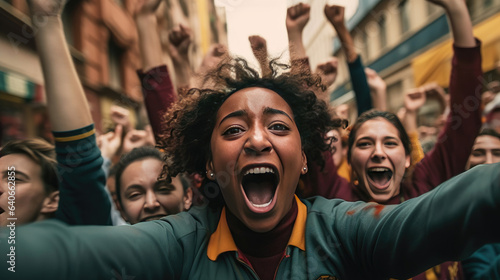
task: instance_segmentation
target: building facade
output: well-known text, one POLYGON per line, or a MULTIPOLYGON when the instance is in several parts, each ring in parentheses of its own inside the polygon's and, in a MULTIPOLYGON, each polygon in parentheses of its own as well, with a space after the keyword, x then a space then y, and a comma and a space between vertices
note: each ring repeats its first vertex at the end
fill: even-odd
MULTIPOLYGON (((443 9, 426 1, 418 0, 361 0, 355 16, 347 23, 350 29, 356 45, 365 65, 377 71, 387 84, 387 107, 389 111, 396 112, 403 104, 403 95, 406 90, 432 82, 437 82, 441 87, 447 88, 451 69, 452 45, 452 40, 446 16, 443 9)), ((485 84, 493 80, 498 80, 497 64, 500 59, 500 31, 497 27, 500 23, 500 0, 466 0, 474 27, 474 33, 482 42, 483 67, 485 84)), ((340 69, 335 88, 330 95, 332 103, 336 105, 345 103, 354 105, 354 96, 351 89, 348 72, 340 69)), ((340 64, 345 65, 345 59, 339 46, 338 41, 334 41, 334 52, 339 58, 340 64)))
MULTIPOLYGON (((114 104, 127 108, 130 112, 132 125, 141 129, 147 122, 144 112, 141 88, 136 72, 141 66, 138 44, 138 37, 133 17, 135 0, 72 0, 67 3, 62 16, 66 36, 72 57, 83 85, 98 132, 105 132, 113 126, 109 116, 110 107, 114 104)), ((42 73, 33 38, 34 33, 25 0, 0 0, 0 108, 1 140, 0 145, 11 139, 20 139, 28 137, 41 137, 51 140, 50 125, 47 119, 42 73)), ((168 31, 179 23, 188 24, 193 31, 192 56, 193 67, 198 65, 211 44, 217 42, 225 42, 225 25, 221 20, 225 17, 217 17, 217 12, 211 0, 188 1, 184 0, 167 0, 158 10, 159 31, 165 52, 165 59, 161 62, 171 66, 167 53, 168 31)))

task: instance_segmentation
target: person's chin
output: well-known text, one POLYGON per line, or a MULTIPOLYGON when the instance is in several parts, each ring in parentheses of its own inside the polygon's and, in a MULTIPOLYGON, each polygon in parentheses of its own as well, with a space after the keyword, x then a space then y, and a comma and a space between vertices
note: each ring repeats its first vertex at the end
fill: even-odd
POLYGON ((391 187, 390 187, 383 191, 374 192, 373 190, 370 190, 370 195, 373 201, 377 202, 382 204, 387 202, 388 201, 394 196, 391 186, 391 187))
POLYGON ((280 220, 277 218, 273 216, 274 217, 269 217, 265 219, 258 220, 252 219, 250 220, 245 222, 246 226, 253 231, 256 232, 262 233, 270 231, 274 228, 276 227, 280 220))

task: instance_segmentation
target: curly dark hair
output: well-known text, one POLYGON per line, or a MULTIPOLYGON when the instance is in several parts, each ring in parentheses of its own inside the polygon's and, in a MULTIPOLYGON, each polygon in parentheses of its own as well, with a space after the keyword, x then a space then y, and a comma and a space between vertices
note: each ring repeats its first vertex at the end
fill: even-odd
POLYGON ((291 67, 271 59, 270 66, 272 74, 265 77, 260 77, 259 72, 251 68, 243 58, 229 58, 221 63, 214 71, 208 74, 207 78, 213 86, 207 89, 190 89, 166 114, 164 124, 158 145, 166 153, 164 173, 173 177, 182 172, 204 174, 207 161, 211 159, 210 143, 212 132, 215 126, 216 114, 221 106, 229 96, 242 89, 253 87, 259 87, 271 90, 278 94, 286 101, 293 111, 294 119, 299 131, 303 148, 308 160, 317 162, 320 166, 324 166, 323 152, 331 148, 323 137, 329 130, 346 125, 346 121, 333 117, 327 104, 317 98, 313 90, 322 87, 320 78, 303 72, 296 73, 287 71, 291 67))

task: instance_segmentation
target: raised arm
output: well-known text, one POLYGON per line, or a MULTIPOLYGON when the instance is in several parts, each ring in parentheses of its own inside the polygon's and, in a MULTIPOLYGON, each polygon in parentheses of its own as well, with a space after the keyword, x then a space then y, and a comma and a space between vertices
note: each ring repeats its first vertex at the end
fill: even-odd
POLYGON ((110 224, 110 203, 104 190, 105 178, 104 173, 101 168, 103 160, 96 143, 93 122, 85 95, 71 58, 64 35, 61 16, 65 1, 61 0, 33 0, 29 2, 33 25, 37 30, 35 38, 44 76, 48 110, 55 140, 60 184, 60 200, 56 218, 70 224, 110 224))
POLYGON ((205 87, 204 83, 208 81, 204 80, 206 73, 211 71, 223 60, 228 56, 228 52, 227 47, 223 44, 212 44, 207 53, 204 57, 200 65, 197 69, 194 78, 193 86, 198 88, 205 87))
POLYGON ((303 42, 303 38, 302 36, 303 30, 308 22, 310 17, 310 4, 300 3, 295 5, 288 8, 286 18, 286 25, 288 36, 289 42, 290 58, 292 67, 292 71, 305 71, 309 73, 311 72, 307 54, 303 42))
POLYGON ((374 109, 381 111, 387 111, 387 94, 386 89, 387 87, 385 81, 380 77, 376 71, 367 67, 365 68, 365 72, 371 95, 374 109))
POLYGON ((135 17, 135 21, 139 36, 139 43, 143 66, 142 70, 137 71, 142 87, 142 91, 147 112, 150 123, 156 139, 160 133, 162 116, 175 101, 177 97, 169 72, 166 66, 162 61, 162 50, 157 28, 157 20, 155 13, 162 0, 141 0, 137 2, 135 17))
MULTIPOLYGON (((333 57, 324 63, 318 64, 315 73, 316 74, 320 75, 322 82, 322 84, 326 86, 328 88, 333 85, 337 77, 338 71, 338 59, 335 57, 333 57)), ((324 91, 319 93, 317 92, 319 98, 323 100, 329 104, 330 102, 328 94, 328 91, 324 91)))
POLYGON ((139 38, 139 45, 142 61, 142 71, 146 72, 161 65, 162 57, 162 50, 157 28, 157 20, 155 12, 163 0, 137 0, 135 10, 135 20, 139 38))
POLYGON ((417 117, 419 109, 425 104, 426 100, 426 96, 424 87, 417 88, 411 89, 406 92, 404 96, 404 103, 405 113, 402 120, 402 123, 407 133, 418 133, 417 117))
POLYGON ((344 12, 345 14, 345 8, 337 5, 330 5, 326 4, 324 8, 324 12, 327 19, 333 26, 342 45, 348 64, 352 87, 355 94, 356 103, 358 112, 358 115, 373 108, 372 101, 370 94, 370 90, 365 72, 364 66, 359 55, 357 54, 352 37, 349 32, 345 23, 344 12))
POLYGON ((473 30, 472 25, 466 4, 465 0, 426 0, 444 8, 449 20, 450 25, 454 41, 454 44, 458 47, 468 48, 473 47, 477 45, 476 41, 473 35, 473 30))
POLYGON ((169 33, 169 47, 170 53, 175 71, 177 89, 187 89, 191 88, 191 81, 193 73, 192 73, 189 56, 189 48, 191 44, 192 38, 192 33, 191 29, 187 26, 181 24, 173 29, 169 33))
POLYGON ((257 60, 259 64, 261 69, 262 77, 265 77, 271 75, 271 70, 269 66, 269 60, 266 40, 262 37, 257 35, 253 35, 248 37, 251 47, 252 51, 257 60))
POLYGON ((50 109, 48 111, 53 131, 66 131, 73 130, 88 126, 93 123, 86 98, 78 76, 70 55, 64 35, 61 14, 66 0, 33 0, 28 2, 30 7, 33 25, 37 30, 35 37, 37 48, 41 63, 47 97, 47 105, 50 109))
POLYGON ((415 196, 433 188, 448 179, 464 171, 472 146, 481 126, 481 118, 480 109, 482 85, 481 83, 482 77, 480 43, 474 39, 472 32, 472 25, 464 0, 433 0, 429 1, 438 4, 444 8, 449 19, 454 40, 454 56, 452 60, 452 69, 449 86, 450 104, 450 112, 444 128, 439 135, 436 145, 416 167, 413 177, 413 189, 418 191, 415 196))

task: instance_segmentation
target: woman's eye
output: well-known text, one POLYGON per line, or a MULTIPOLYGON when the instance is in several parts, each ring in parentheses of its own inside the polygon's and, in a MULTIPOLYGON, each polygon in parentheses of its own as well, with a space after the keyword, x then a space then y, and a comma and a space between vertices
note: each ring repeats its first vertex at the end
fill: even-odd
POLYGON ((386 142, 386 145, 389 146, 396 146, 399 144, 397 142, 389 141, 391 142, 386 142))
POLYGON ((270 126, 270 129, 273 130, 289 130, 289 129, 286 125, 279 123, 275 124, 274 124, 270 126))
POLYGON ((229 128, 225 131, 224 131, 223 135, 232 135, 240 133, 243 131, 241 128, 237 127, 231 127, 229 128))
POLYGON ((157 192, 162 193, 168 193, 172 192, 174 188, 172 187, 160 187, 162 188, 158 188, 157 191, 157 192))
POLYGON ((361 148, 365 148, 370 146, 371 143, 367 142, 358 142, 356 146, 361 148))
POLYGON ((135 200, 139 198, 141 194, 142 193, 137 192, 131 193, 126 197, 131 200, 135 200))
POLYGON ((472 155, 476 157, 479 157, 484 156, 485 153, 484 152, 479 150, 476 150, 472 152, 472 155))

